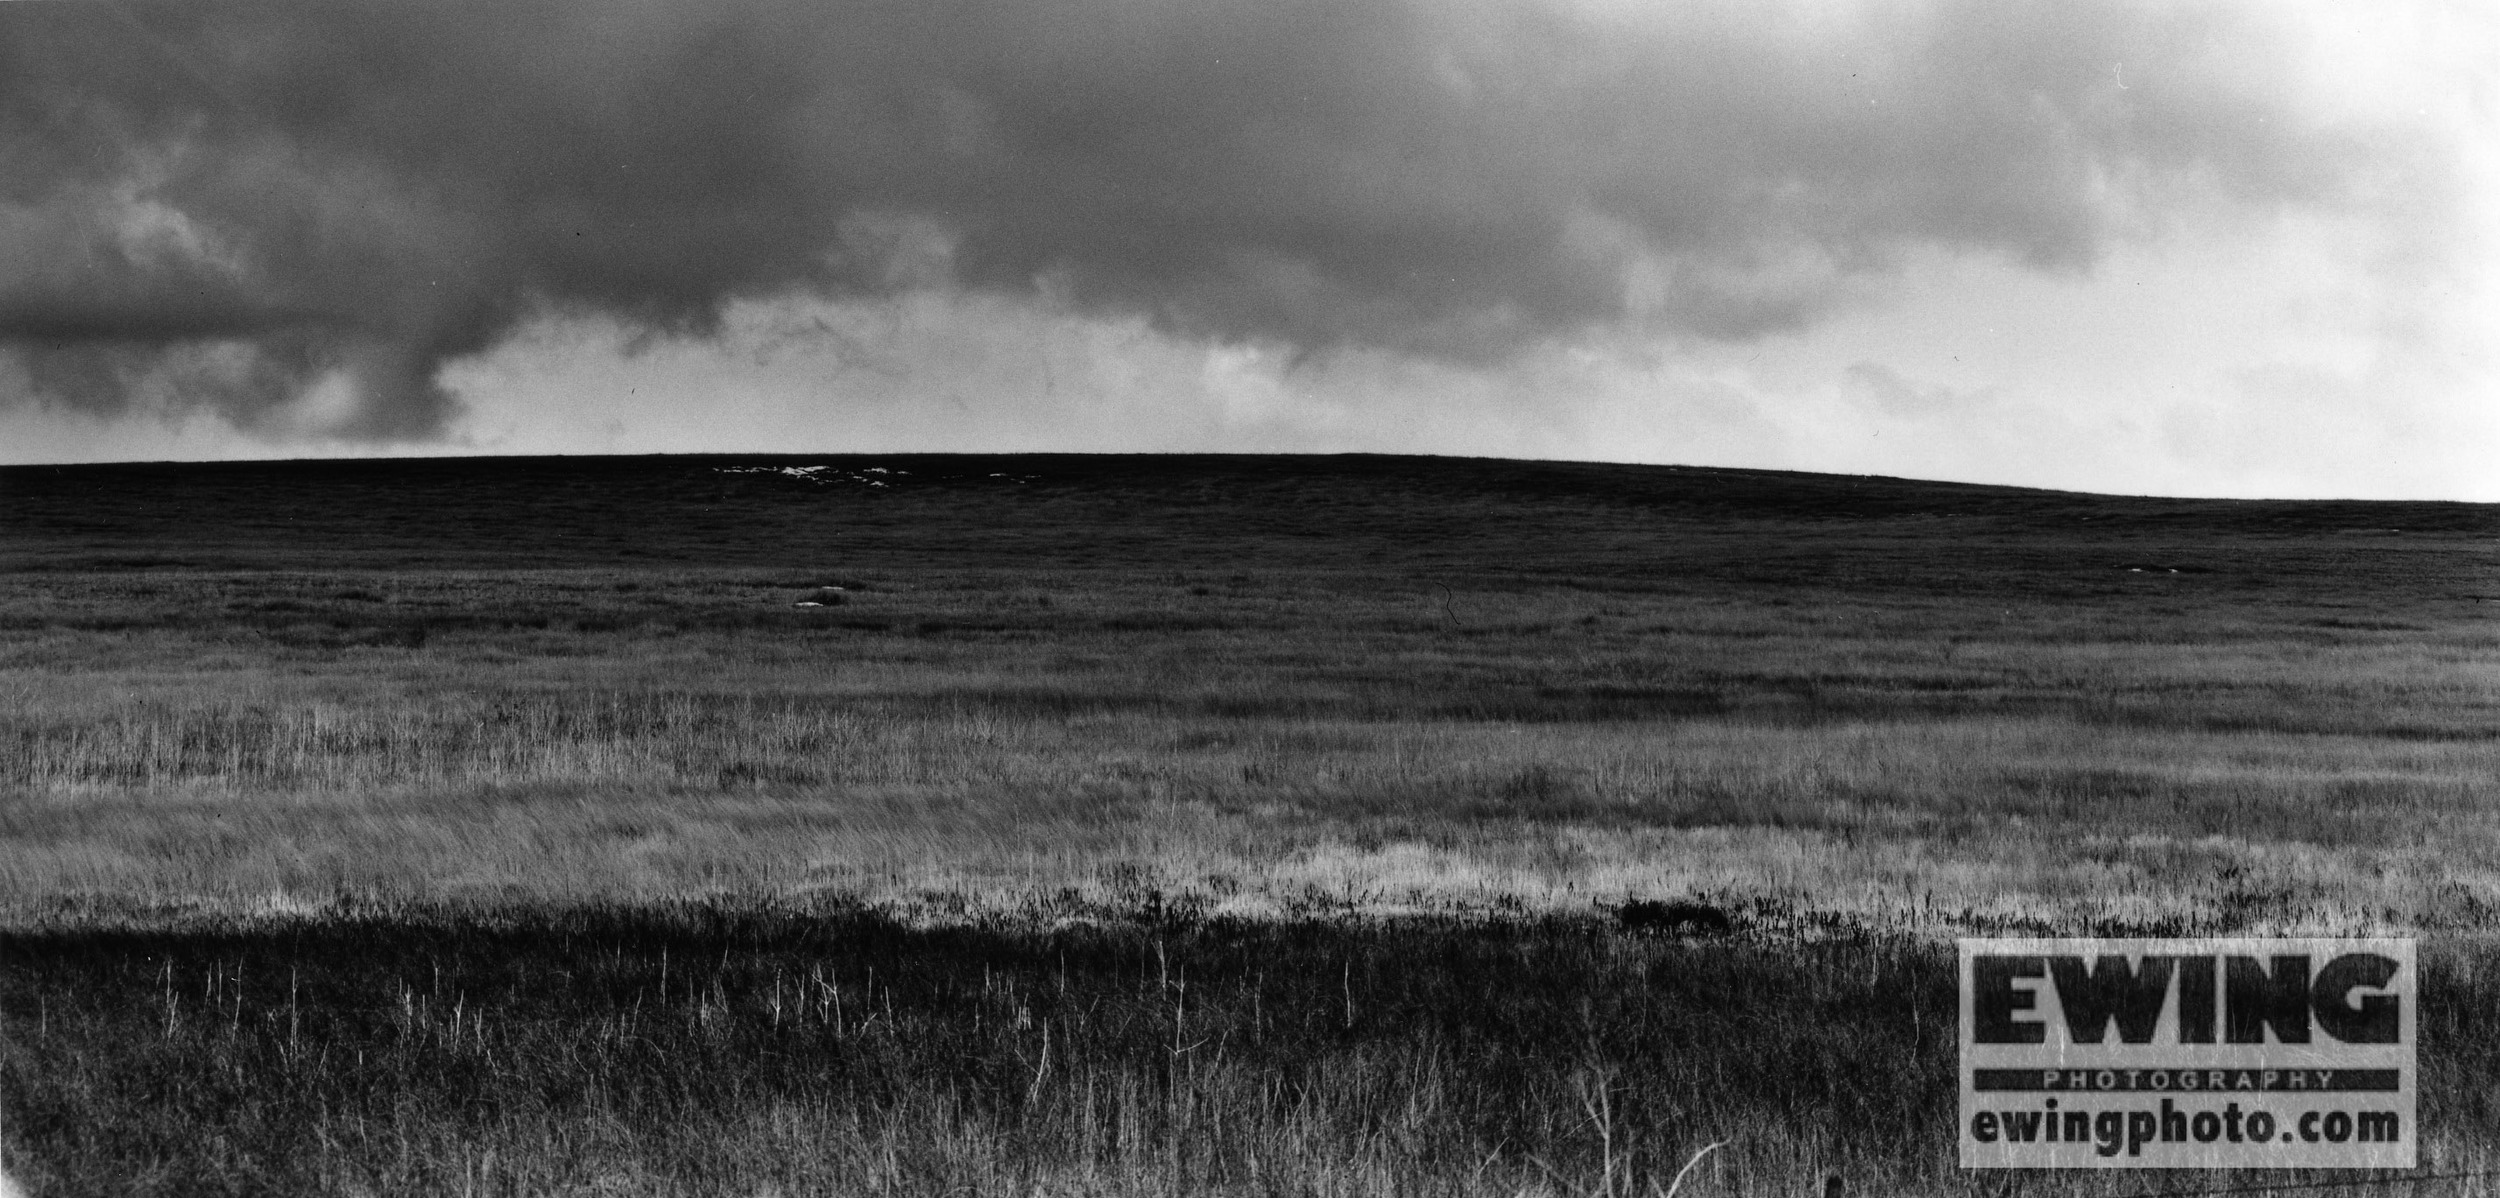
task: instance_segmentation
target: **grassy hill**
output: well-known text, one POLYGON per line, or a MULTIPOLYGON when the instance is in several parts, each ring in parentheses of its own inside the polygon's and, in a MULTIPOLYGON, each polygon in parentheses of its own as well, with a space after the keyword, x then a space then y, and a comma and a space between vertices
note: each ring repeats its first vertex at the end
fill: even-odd
MULTIPOLYGON (((1896 1192, 1969 1192, 1950 1164, 1950 935, 1997 931, 2406 931, 2430 937, 2430 1018, 2469 1023, 2498 973, 2483 935, 2500 905, 2500 508, 2468 504, 2163 500, 1764 472, 1435 458, 894 456, 438 460, 0 468, 0 1065, 0 1153, 43 1193, 528 1192, 889 1192, 1644 1193, 1704 1142, 1739 1138, 1699 1180, 1717 1193, 1800 1193, 1832 1170, 1896 1192), (1695 902, 1727 915, 1732 936, 1645 935, 1612 918, 1631 900, 1695 902)), ((2488 1161, 2487 1034, 2459 1034, 2424 1090, 2426 1160, 2488 1161)))
POLYGON ((1153 548, 1156 565, 1169 553, 1193 562, 1337 559, 1461 563, 1470 551, 1505 558, 1471 564, 1508 571, 1523 550, 1537 566, 1665 566, 1666 542, 1618 562, 1616 536, 1691 535, 1973 537, 2112 546, 2167 537, 2325 538, 2332 544, 2406 534, 2500 535, 2500 507, 2442 502, 2188 500, 2120 497, 1884 478, 1684 467, 1368 456, 906 454, 425 459, 0 467, 0 493, 10 501, 0 561, 14 568, 271 566, 477 566, 513 561, 539 566, 780 564, 794 551, 918 552, 935 564, 1047 565, 1110 548, 1153 548))
MULTIPOLYGON (((2317 843, 2332 861, 2479 820, 2500 728, 2491 604, 2500 598, 2500 509, 2474 505, 2149 500, 1893 480, 1675 468, 1395 458, 904 457, 475 459, 10 469, 0 473, 0 641, 11 737, 0 784, 18 788, 0 900, 467 893, 604 896, 843 886, 869 893, 1095 891, 1108 872, 1142 869, 1282 902, 1323 883, 1412 905, 1696 888, 1900 912, 1835 879, 1968 845, 1942 893, 2005 914, 2108 897, 2064 863, 2001 877, 2017 843, 2103 845, 2187 901, 2213 874, 2159 863, 2231 844, 2317 843), (514 862, 500 820, 534 827, 556 847, 514 862), (1579 867, 1530 866, 1564 839, 1579 867), (828 584, 846 588, 839 606, 794 607, 828 584)), ((2457 910, 2443 876, 2400 897, 2409 918, 2457 910)))

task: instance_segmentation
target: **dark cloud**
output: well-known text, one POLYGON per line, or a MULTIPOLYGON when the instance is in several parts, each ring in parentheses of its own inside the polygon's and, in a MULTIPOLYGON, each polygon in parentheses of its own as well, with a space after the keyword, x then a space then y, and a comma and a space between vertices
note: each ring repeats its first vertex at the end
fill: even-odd
POLYGON ((1618 325, 1726 339, 1801 327, 1914 244, 2000 252, 2047 269, 2077 269, 2142 223, 2146 200, 2184 187, 2260 206, 2346 200, 2381 149, 2355 131, 2319 127, 2246 62, 2281 54, 2260 8, 1983 1, 1869 7, 1527 3, 1137 0, 100 0, 0 8, 0 337, 46 399, 109 412, 138 401, 206 405, 249 428, 332 376, 357 397, 332 434, 391 440, 441 434, 457 407, 434 379, 443 362, 490 348, 534 311, 598 310, 654 331, 710 333, 728 300, 798 291, 862 296, 935 285, 1038 294, 1087 310, 1143 313, 1174 334, 1493 360, 1537 340, 1618 325))

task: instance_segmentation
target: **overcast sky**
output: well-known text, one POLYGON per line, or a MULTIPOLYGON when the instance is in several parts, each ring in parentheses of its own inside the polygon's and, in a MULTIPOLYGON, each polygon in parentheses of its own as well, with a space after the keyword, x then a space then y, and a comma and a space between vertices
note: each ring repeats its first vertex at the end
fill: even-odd
POLYGON ((185 0, 0 2, 0 461, 662 451, 1372 451, 1619 460, 1903 475, 2133 493, 2500 499, 2500 11, 2489 3, 1672 3, 1667 0, 185 0))

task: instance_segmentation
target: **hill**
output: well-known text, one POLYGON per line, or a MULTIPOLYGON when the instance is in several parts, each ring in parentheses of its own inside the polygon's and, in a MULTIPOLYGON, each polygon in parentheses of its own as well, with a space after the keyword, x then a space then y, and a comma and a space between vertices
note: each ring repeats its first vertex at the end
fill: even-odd
POLYGON ((2500 506, 2425 502, 2167 500, 1779 472, 1428 458, 890 455, 871 457, 488 458, 0 468, 0 569, 14 573, 349 570, 790 568, 857 572, 893 569, 1355 571, 1501 591, 1543 585, 1655 593, 1801 588, 1896 596, 2321 600, 2370 615, 2500 598, 2500 506))

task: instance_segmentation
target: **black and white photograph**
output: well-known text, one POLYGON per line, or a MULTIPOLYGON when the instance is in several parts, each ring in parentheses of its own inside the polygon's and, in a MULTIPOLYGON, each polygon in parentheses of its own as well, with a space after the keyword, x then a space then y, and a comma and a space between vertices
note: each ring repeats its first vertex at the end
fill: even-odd
POLYGON ((2489 1198, 2500 1193, 2500 5, 2454 0, 0 0, 0 1197, 1174 1198, 2489 1198))

